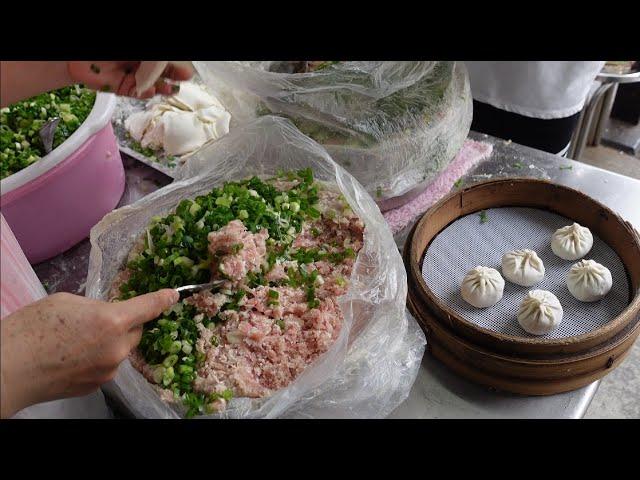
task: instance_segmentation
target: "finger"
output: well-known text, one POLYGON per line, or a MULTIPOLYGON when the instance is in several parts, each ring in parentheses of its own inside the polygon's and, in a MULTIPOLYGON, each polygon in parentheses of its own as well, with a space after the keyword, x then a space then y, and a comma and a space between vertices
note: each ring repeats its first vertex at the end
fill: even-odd
POLYGON ((132 96, 131 93, 135 88, 135 76, 130 74, 125 75, 121 84, 116 93, 121 96, 132 96))
POLYGON ((89 64, 89 70, 87 73, 87 86, 94 89, 107 92, 116 92, 118 91, 126 76, 126 74, 123 68, 113 62, 93 62, 89 64))
POLYGON ((111 307, 114 314, 125 319, 126 323, 131 327, 145 323, 158 317, 162 312, 170 307, 179 300, 179 295, 177 291, 173 289, 164 289, 158 291, 139 296, 128 300, 112 304, 111 307))
POLYGON ((125 338, 130 351, 137 347, 140 342, 143 330, 142 325, 138 325, 129 330, 130 331, 126 334, 125 338))
POLYGON ((162 76, 169 79, 179 81, 185 81, 190 79, 193 77, 194 73, 193 67, 187 62, 181 62, 181 64, 170 63, 164 71, 162 76))
POLYGON ((156 87, 152 87, 145 91, 140 94, 138 92, 138 88, 135 82, 135 76, 133 80, 133 85, 129 87, 129 89, 124 95, 128 97, 139 98, 149 98, 153 97, 156 93, 156 87))
POLYGON ((121 70, 123 70, 126 75, 131 75, 135 74, 136 71, 140 64, 140 62, 132 61, 127 61, 123 62, 118 62, 118 65, 121 70))
POLYGON ((144 99, 152 98, 156 94, 156 90, 155 86, 154 86, 139 94, 137 94, 137 90, 134 88, 133 92, 133 96, 137 98, 144 99))
POLYGON ((164 80, 159 80, 155 86, 157 94, 166 95, 171 95, 175 94, 179 92, 180 86, 176 84, 171 84, 164 80))

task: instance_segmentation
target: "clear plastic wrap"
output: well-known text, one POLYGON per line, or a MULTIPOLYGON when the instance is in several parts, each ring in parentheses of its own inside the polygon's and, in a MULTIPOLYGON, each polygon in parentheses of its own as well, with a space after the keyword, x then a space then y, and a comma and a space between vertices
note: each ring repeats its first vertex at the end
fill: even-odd
MULTIPOLYGON (((294 71, 284 62, 192 62, 203 80, 219 88, 222 83, 232 93, 227 97, 241 99, 238 104, 243 106, 240 116, 247 116, 248 97, 252 97, 256 115, 275 114, 287 117, 305 134, 322 144, 334 160, 350 172, 377 201, 398 197, 430 181, 452 161, 469 132, 472 116, 472 101, 467 73, 462 62, 336 62, 311 73, 278 73, 294 71)), ((228 105, 233 115, 233 105, 228 105)))
MULTIPOLYGON (((407 280, 402 260, 389 229, 375 203, 356 180, 332 160, 322 147, 298 131, 288 120, 267 115, 248 124, 198 152, 189 163, 185 178, 161 189, 133 204, 108 214, 92 231, 87 296, 104 300, 116 274, 122 267, 136 239, 154 215, 165 214, 176 206, 180 200, 203 194, 226 181, 238 180, 255 175, 274 175, 278 169, 290 170, 311 167, 316 179, 335 185, 365 224, 364 245, 356 260, 348 293, 338 300, 345 316, 342 329, 334 344, 287 387, 264 399, 234 398, 223 413, 197 418, 303 418, 373 418, 386 416, 406 398, 418 372, 425 345, 425 337, 415 320, 405 311, 407 280)), ((104 390, 135 416, 149 418, 179 418, 182 412, 162 401, 154 389, 127 360, 122 364, 114 381, 105 386, 104 390)))

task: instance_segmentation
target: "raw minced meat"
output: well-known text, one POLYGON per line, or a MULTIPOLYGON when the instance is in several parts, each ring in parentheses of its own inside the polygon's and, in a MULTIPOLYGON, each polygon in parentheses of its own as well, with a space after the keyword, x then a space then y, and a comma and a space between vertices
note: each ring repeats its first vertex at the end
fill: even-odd
MULTIPOLYGON (((319 214, 303 216, 298 228, 284 227, 272 237, 264 221, 259 224, 243 214, 206 235, 212 279, 227 279, 219 290, 198 292, 181 303, 197 313, 189 313, 195 338, 171 336, 164 349, 182 349, 177 355, 196 356, 198 360, 191 375, 189 368, 175 364, 176 368, 191 378, 191 388, 194 393, 207 395, 209 411, 225 409, 230 396, 258 398, 267 396, 291 383, 311 363, 329 349, 341 331, 344 319, 339 303, 340 296, 346 294, 357 254, 363 245, 364 225, 339 193, 320 186, 308 197, 319 214)), ((156 361, 155 366, 137 350, 131 354, 132 365, 159 388, 171 384, 174 391, 183 388, 174 382, 172 365, 176 360, 167 363, 167 356, 159 358, 154 346, 150 354, 156 361)), ((288 197, 295 198, 299 191, 310 187, 306 176, 292 180, 288 177, 270 183, 279 192, 288 192, 288 197)), ((164 400, 180 398, 167 388, 161 395, 164 400)), ((225 205, 237 197, 235 192, 219 202, 225 205)), ((124 272, 117 282, 127 282, 130 276, 124 272)), ((188 321, 173 316, 169 323, 188 321)), ((274 216, 279 221, 291 212, 274 216)), ((249 196, 256 198, 256 190, 250 189, 249 196)), ((198 218, 204 213, 195 208, 198 218)))
POLYGON ((262 313, 253 308, 238 312, 232 311, 225 315, 225 321, 211 329, 211 333, 222 340, 217 346, 205 342, 206 360, 198 373, 195 383, 196 390, 222 392, 230 387, 238 396, 261 397, 286 386, 298 376, 308 364, 328 349, 339 333, 343 320, 342 312, 333 297, 321 302, 320 307, 309 310, 305 304, 294 303, 284 311, 292 312, 283 314, 281 324, 275 323, 272 311, 266 307, 262 313))
POLYGON ((221 309, 222 306, 228 301, 229 297, 221 293, 212 293, 210 290, 196 293, 185 299, 185 303, 193 305, 197 308, 199 312, 203 313, 209 317, 215 317, 221 309))
POLYGON ((270 236, 265 228, 256 234, 251 234, 240 220, 234 220, 218 231, 212 232, 208 236, 210 252, 215 256, 212 266, 214 274, 218 271, 228 278, 238 281, 246 277, 247 273, 259 271, 266 254, 266 239, 270 236))
MULTIPOLYGON (((195 390, 220 392, 230 388, 238 396, 262 397, 289 384, 312 361, 327 350, 338 335, 343 322, 343 315, 335 299, 346 293, 354 262, 350 257, 337 264, 322 260, 309 263, 302 267, 307 274, 315 271, 319 273, 314 284, 315 294, 319 301, 318 308, 310 309, 305 289, 286 285, 247 288, 244 301, 237 311, 222 311, 222 322, 210 325, 208 334, 219 339, 219 343, 202 342, 206 356, 203 367, 199 370, 195 382, 195 390)), ((353 215, 346 223, 337 218, 316 223, 323 233, 315 236, 306 234, 311 230, 306 225, 292 246, 325 247, 329 252, 333 249, 325 241, 346 241, 356 252, 362 247, 363 223, 353 215)), ((288 278, 288 269, 298 270, 299 265, 294 260, 274 264, 265 277, 275 283, 288 278)), ((226 232, 219 236, 210 236, 216 243, 216 247, 228 252, 229 243, 239 240, 226 232)), ((201 312, 215 315, 219 309, 217 305, 213 310, 198 300, 195 304, 201 312)), ((257 265, 263 262, 253 255, 245 258, 246 263, 257 265)), ((231 230, 247 235, 237 224, 231 230)))

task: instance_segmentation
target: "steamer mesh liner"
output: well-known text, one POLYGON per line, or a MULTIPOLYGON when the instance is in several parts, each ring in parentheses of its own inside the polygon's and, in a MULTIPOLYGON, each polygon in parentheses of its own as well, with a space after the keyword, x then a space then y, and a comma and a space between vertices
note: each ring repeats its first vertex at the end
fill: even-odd
POLYGON ((519 305, 528 291, 535 289, 549 290, 559 299, 564 311, 562 322, 556 330, 540 338, 560 338, 584 334, 600 328, 620 314, 630 302, 628 280, 625 268, 620 258, 608 245, 594 234, 594 242, 591 251, 583 258, 592 259, 605 266, 611 271, 613 282, 612 290, 600 301, 589 303, 580 302, 571 295, 566 285, 566 276, 571 266, 579 260, 571 261, 562 260, 553 253, 550 246, 551 236, 558 228, 572 224, 572 220, 547 211, 530 208, 506 207, 486 210, 487 221, 481 224, 479 213, 470 214, 455 221, 436 236, 428 247, 423 262, 422 274, 423 278, 436 297, 468 321, 480 327, 511 336, 536 338, 522 329, 517 320, 519 305), (543 261, 546 271, 544 279, 532 287, 525 287, 514 284, 505 279, 504 297, 493 307, 477 309, 466 303, 461 297, 460 286, 466 273, 478 265, 494 268, 501 272, 501 258, 506 251, 524 248, 533 249, 543 261))

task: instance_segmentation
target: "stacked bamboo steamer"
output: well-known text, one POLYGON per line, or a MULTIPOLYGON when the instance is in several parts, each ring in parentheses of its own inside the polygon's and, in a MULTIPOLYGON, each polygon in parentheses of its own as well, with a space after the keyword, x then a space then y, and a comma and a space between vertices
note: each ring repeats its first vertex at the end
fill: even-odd
POLYGON ((529 179, 504 179, 481 183, 451 194, 443 199, 426 212, 412 230, 405 244, 403 255, 408 274, 408 306, 427 334, 429 352, 459 374, 471 380, 500 390, 529 395, 548 395, 580 388, 604 376, 620 364, 640 333, 640 236, 631 225, 602 204, 576 190, 544 181, 529 179), (583 334, 552 338, 509 335, 485 328, 471 322, 448 305, 445 299, 438 297, 425 281, 422 272, 424 255, 433 240, 454 221, 472 213, 498 207, 526 207, 550 211, 586 226, 612 249, 623 263, 629 289, 629 303, 623 311, 600 327, 583 334))

